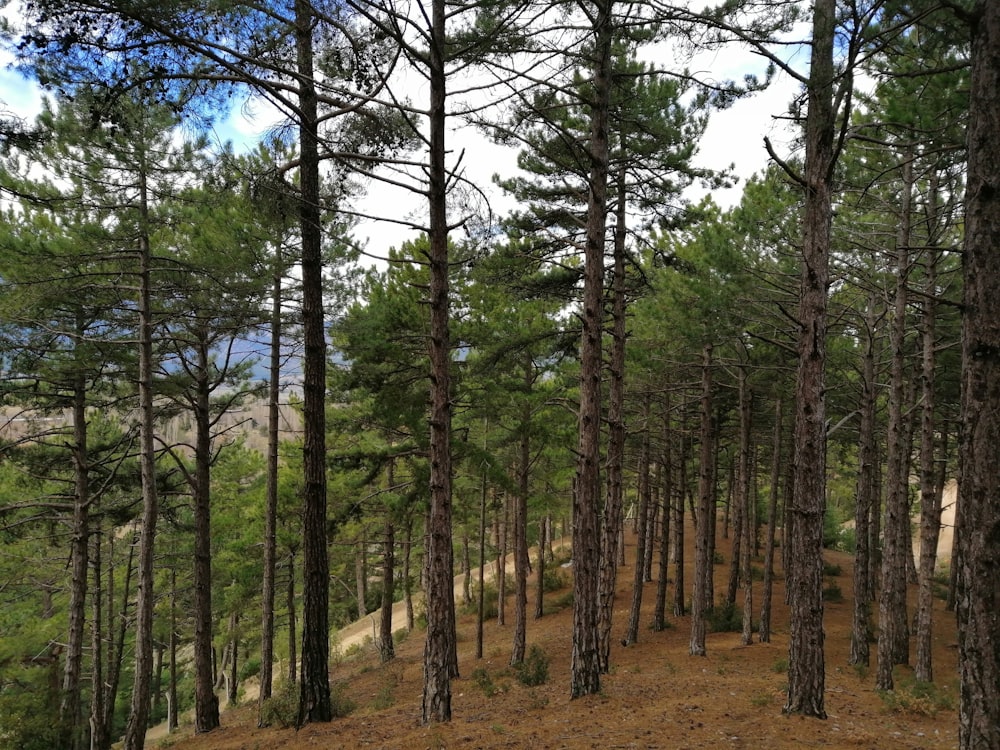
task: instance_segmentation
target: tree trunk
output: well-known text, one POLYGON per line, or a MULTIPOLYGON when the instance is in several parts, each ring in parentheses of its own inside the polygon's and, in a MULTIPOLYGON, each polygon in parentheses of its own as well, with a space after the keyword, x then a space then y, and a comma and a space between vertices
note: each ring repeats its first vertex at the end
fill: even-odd
POLYGON ((659 484, 661 493, 663 526, 660 537, 656 598, 654 607, 653 630, 659 632, 666 628, 666 606, 669 572, 672 499, 673 495, 672 444, 670 426, 670 399, 668 391, 663 416, 663 451, 660 463, 661 480, 659 484))
POLYGON ((70 561, 71 579, 68 634, 59 713, 59 723, 63 730, 63 740, 68 750, 80 750, 85 738, 81 707, 81 678, 85 629, 88 576, 90 494, 89 489, 89 462, 87 450, 86 378, 82 370, 75 376, 73 399, 73 445, 72 449, 75 485, 70 546, 70 561))
POLYGON ((145 165, 139 165, 139 208, 140 218, 138 255, 139 279, 138 325, 139 329, 139 361, 138 380, 140 423, 140 466, 142 505, 135 632, 135 663, 131 705, 123 742, 124 750, 143 750, 150 710, 150 684, 153 662, 154 555, 156 526, 158 517, 154 435, 153 376, 153 339, 151 257, 149 234, 149 208, 145 165))
POLYGON ((701 415, 699 469, 699 503, 696 516, 695 563, 691 618, 691 633, 689 651, 691 655, 706 656, 706 602, 711 601, 708 597, 708 581, 712 573, 712 561, 710 557, 710 526, 712 522, 711 506, 715 503, 713 480, 714 445, 712 426, 712 379, 711 374, 713 346, 706 343, 703 348, 702 371, 701 415))
POLYGON ((172 567, 171 572, 170 612, 170 628, 168 648, 168 654, 167 728, 168 734, 179 727, 177 687, 178 675, 177 653, 178 649, 177 597, 176 578, 176 569, 172 567))
POLYGON ((893 690, 893 666, 909 662, 909 631, 906 596, 907 586, 907 559, 912 560, 908 491, 909 479, 909 442, 905 425, 905 345, 907 298, 907 282, 910 267, 909 254, 912 193, 912 150, 904 154, 899 232, 896 251, 896 283, 893 320, 890 329, 890 343, 892 351, 891 379, 888 404, 887 468, 887 492, 883 527, 884 535, 879 610, 878 664, 875 686, 881 690, 893 690))
POLYGON ((581 318, 582 322, 578 460, 573 498, 573 551, 574 583, 571 673, 571 697, 575 698, 600 692, 600 665, 598 635, 598 584, 600 560, 600 541, 598 523, 600 496, 601 420, 604 255, 606 230, 609 151, 609 120, 611 81, 611 50, 613 39, 612 0, 596 0, 593 10, 593 83, 589 148, 590 166, 581 318))
POLYGON ((542 517, 539 522, 539 532, 536 585, 536 595, 534 619, 538 619, 542 617, 544 613, 545 576, 546 560, 546 543, 549 532, 549 519, 546 517, 542 517))
MULTIPOLYGON (((487 476, 487 466, 484 462, 482 471, 481 486, 479 530, 479 556, 478 575, 477 610, 476 659, 482 659, 484 646, 485 592, 486 542, 486 532, 488 507, 487 500, 488 491, 487 476)), ((488 420, 484 427, 484 434, 488 434, 488 420)))
POLYGON ((358 612, 358 620, 366 617, 368 613, 367 606, 367 556, 366 552, 367 542, 365 530, 362 527, 361 534, 361 538, 359 539, 355 549, 355 573, 356 597, 358 612))
POLYGON ((742 520, 740 554, 740 579, 744 594, 742 629, 742 643, 745 647, 753 642, 752 633, 753 609, 751 560, 753 541, 755 534, 755 515, 753 509, 753 497, 751 488, 753 483, 751 434, 753 401, 753 396, 748 387, 746 368, 741 366, 739 373, 740 438, 738 476, 738 498, 742 520))
POLYGON ((877 451, 875 432, 876 426, 876 388, 875 341, 876 337, 875 300, 873 295, 869 298, 866 318, 864 348, 862 363, 858 457, 859 466, 857 484, 855 518, 855 565, 853 579, 854 602, 851 647, 849 664, 868 666, 870 662, 869 642, 872 634, 872 611, 870 526, 873 513, 877 513, 875 470, 877 451))
POLYGON ((407 633, 412 632, 415 626, 415 618, 411 580, 411 564, 413 517, 409 512, 406 517, 405 529, 404 554, 402 574, 403 580, 403 591, 406 616, 406 623, 407 633))
POLYGON ((230 627, 231 649, 230 672, 228 683, 227 698, 230 707, 235 707, 238 702, 239 672, 239 626, 240 616, 238 612, 233 612, 230 616, 230 627))
POLYGON ((220 726, 219 700, 213 688, 212 652, 213 633, 211 538, 211 505, 210 468, 212 459, 209 369, 211 354, 203 343, 198 351, 194 413, 196 431, 195 440, 195 473, 191 486, 194 509, 194 630, 195 732, 200 733, 208 732, 220 726))
POLYGON ((775 402, 774 425, 772 443, 772 457, 768 511, 768 525, 767 536, 764 548, 764 563, 761 611, 759 626, 759 642, 770 643, 774 565, 774 556, 782 449, 782 400, 779 395, 775 402))
POLYGON ((318 103, 314 79, 313 12, 309 0, 295 0, 295 37, 298 84, 300 162, 299 166, 303 347, 303 466, 304 476, 302 522, 303 583, 300 699, 297 726, 312 722, 327 722, 333 719, 329 677, 329 566, 327 542, 326 431, 326 334, 324 322, 322 236, 318 136, 318 103))
MULTIPOLYGON (((933 582, 937 559, 937 551, 941 521, 942 488, 938 481, 937 463, 935 459, 935 368, 936 308, 934 296, 936 292, 938 252, 932 239, 931 246, 927 251, 925 291, 922 322, 920 477, 920 563, 918 573, 918 597, 916 617, 916 652, 914 668, 915 677, 922 682, 931 682, 933 678, 932 653, 932 630, 933 582)), ((928 203, 933 225, 936 202, 936 181, 933 176, 928 203)))
MULTIPOLYGON (((99 745, 103 748, 109 748, 111 744, 111 734, 116 708, 118 689, 125 652, 125 639, 130 623, 128 611, 132 595, 131 585, 135 569, 135 556, 137 545, 137 539, 135 534, 129 543, 121 605, 117 617, 118 625, 113 649, 109 644, 108 663, 108 677, 103 699, 104 707, 103 727, 104 733, 99 739, 99 745)), ((113 541, 109 545, 108 592, 108 612, 112 612, 114 608, 114 570, 116 565, 113 552, 113 541)), ((113 535, 108 538, 113 540, 113 535)))
MULTIPOLYGON (((607 492, 604 509, 604 520, 601 530, 600 570, 598 584, 598 635, 600 672, 609 673, 611 634, 617 576, 623 528, 623 474, 625 439, 624 406, 625 391, 624 378, 626 352, 625 287, 626 221, 625 174, 623 165, 618 172, 619 193, 617 202, 614 241, 614 264, 612 282, 612 346, 609 365, 610 373, 607 416, 608 430, 608 445, 605 465, 607 492)), ((635 563, 641 565, 641 559, 635 563)))
POLYGON ((502 518, 498 518, 497 537, 498 536, 496 570, 497 592, 497 606, 498 610, 497 625, 505 626, 506 580, 506 564, 508 545, 508 538, 510 497, 505 493, 503 503, 503 513, 502 518))
POLYGON ((295 581, 295 567, 294 552, 290 552, 288 560, 288 572, 289 578, 286 593, 286 607, 288 614, 288 650, 289 654, 288 677, 289 684, 295 684, 298 678, 297 669, 298 662, 297 649, 297 627, 295 581))
MULTIPOLYGON (((91 615, 91 674, 92 682, 89 723, 91 743, 91 750, 104 750, 106 746, 101 743, 105 735, 104 718, 104 684, 104 662, 105 656, 104 643, 109 634, 106 630, 103 602, 102 573, 102 550, 103 538, 102 523, 98 518, 96 528, 88 535, 93 546, 89 559, 92 580, 91 615)), ((107 614, 109 619, 112 615, 110 608, 107 614)))
POLYGON ((262 588, 262 612, 260 690, 258 700, 258 726, 261 726, 264 702, 272 696, 274 657, 274 616, 276 585, 277 543, 276 538, 278 493, 281 343, 282 329, 282 262, 279 249, 276 256, 272 292, 272 303, 270 325, 271 331, 268 394, 268 437, 266 461, 267 470, 264 521, 262 588))
MULTIPOLYGON (((510 665, 522 664, 525 658, 527 609, 527 581, 529 562, 527 538, 527 521, 530 472, 530 405, 524 404, 521 420, 521 433, 519 437, 517 474, 518 478, 518 490, 514 500, 514 546, 515 580, 513 641, 510 665)), ((530 357, 525 370, 525 387, 530 389, 531 378, 530 357)))
POLYGON ((394 659, 393 622, 393 606, 395 590, 395 529, 392 520, 387 518, 384 529, 382 579, 383 584, 380 610, 378 648, 381 662, 385 663, 394 659))
POLYGON ((832 199, 831 182, 835 158, 833 152, 835 113, 833 102, 834 71, 833 56, 836 21, 836 0, 816 0, 814 7, 812 52, 807 97, 808 113, 805 128, 805 197, 799 311, 798 367, 795 394, 796 413, 794 439, 794 495, 789 552, 792 564, 787 580, 790 593, 789 680, 785 712, 824 718, 825 665, 824 660, 822 538, 825 503, 825 451, 826 447, 825 376, 828 289, 832 199))
POLYGON ((468 533, 463 530, 462 541, 462 572, 463 576, 462 597, 463 604, 467 606, 472 603, 472 589, 470 540, 468 533))
POLYGON ((431 391, 430 398, 430 506, 427 539, 428 577, 426 594, 427 612, 427 632, 425 644, 422 718, 423 724, 451 721, 451 677, 457 673, 455 658, 456 641, 453 578, 452 524, 451 427, 449 269, 447 206, 447 175, 445 163, 446 87, 445 56, 445 0, 432 0, 428 70, 430 91, 429 120, 429 163, 428 167, 430 298, 431 321, 430 330, 431 391))
POLYGON ((1000 463, 1000 254, 996 245, 1000 234, 1000 194, 997 187, 1000 170, 1000 152, 995 135, 1000 131, 1000 4, 986 0, 978 0, 973 10, 964 255, 962 434, 959 507, 961 529, 957 602, 961 688, 959 715, 959 746, 962 750, 1000 748, 1000 579, 1000 473, 996 470, 1000 463))
POLYGON ((675 582, 673 608, 673 614, 678 617, 684 616, 686 611, 684 569, 685 559, 684 549, 685 541, 685 496, 687 492, 687 464, 689 443, 682 434, 680 438, 680 454, 678 460, 678 478, 673 507, 674 515, 673 527, 674 531, 673 550, 675 569, 675 582))
POLYGON ((650 405, 650 398, 647 392, 644 400, 643 409, 644 421, 638 471, 639 487, 639 505, 637 513, 639 525, 636 536, 637 540, 634 566, 633 587, 630 614, 624 645, 637 643, 644 582, 644 564, 646 548, 648 541, 647 529, 649 521, 649 507, 651 503, 650 464, 650 437, 648 428, 650 405))

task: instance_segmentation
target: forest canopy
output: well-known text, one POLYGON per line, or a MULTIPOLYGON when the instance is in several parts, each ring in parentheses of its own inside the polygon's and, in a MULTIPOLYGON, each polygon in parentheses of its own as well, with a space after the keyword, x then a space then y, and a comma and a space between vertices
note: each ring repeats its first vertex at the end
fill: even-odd
MULTIPOLYGON (((657 578, 655 630, 670 616, 690 630, 690 654, 705 655, 707 622, 720 607, 743 608, 743 643, 772 638, 771 589, 778 564, 789 595, 787 713, 824 719, 823 548, 854 554, 852 664, 869 667, 878 690, 895 690, 894 666, 909 664, 920 682, 933 683, 932 622, 956 615, 962 690, 960 747, 1000 746, 1000 635, 997 631, 1000 415, 997 264, 1000 11, 989 1, 822 0, 775 3, 545 2, 395 3, 390 0, 161 3, 27 0, 2 28, 13 66, 45 95, 32 122, 0 115, 0 582, 0 718, 0 748, 142 748, 148 726, 192 710, 198 733, 220 727, 219 691, 235 702, 242 681, 259 680, 259 724, 269 724, 275 700, 294 698, 296 725, 335 720, 330 632, 368 614, 379 619, 374 640, 381 660, 392 661, 396 630, 424 630, 422 723, 451 721, 451 681, 472 668, 456 657, 456 597, 485 617, 484 561, 511 559, 510 591, 492 591, 501 622, 511 599, 511 667, 530 659, 529 573, 542 582, 556 528, 572 538, 573 631, 569 695, 596 695, 614 662, 614 596, 627 520, 640 550, 625 645, 638 640, 643 584, 657 578), (721 112, 764 93, 778 74, 796 87, 784 110, 772 112, 790 137, 755 132, 770 161, 753 176, 705 166, 704 135, 721 112), (217 128, 241 105, 267 113, 275 124, 253 142, 219 143, 217 128), (937 555, 945 492, 958 479, 954 553, 937 555), (734 534, 727 591, 713 585, 716 535, 734 534), (748 62, 735 72, 706 66, 737 48, 748 62), (684 581, 684 531, 695 536, 692 580, 684 581), (360 238, 373 221, 394 228, 374 242, 360 238), (932 593, 943 575, 948 581, 948 615, 932 593), (406 623, 392 622, 393 602, 406 601, 406 623)), ((533 616, 545 613, 540 582, 533 616)))

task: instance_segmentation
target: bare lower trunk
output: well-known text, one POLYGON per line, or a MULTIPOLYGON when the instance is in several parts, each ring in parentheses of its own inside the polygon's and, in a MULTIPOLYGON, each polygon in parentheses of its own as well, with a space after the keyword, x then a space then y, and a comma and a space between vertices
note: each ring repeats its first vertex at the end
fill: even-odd
POLYGON ((140 467, 142 502, 135 633, 135 662, 131 706, 123 743, 124 750, 143 750, 150 710, 150 684, 153 662, 154 553, 158 508, 155 460, 153 390, 153 341, 151 259, 148 222, 149 212, 144 168, 140 166, 140 212, 143 225, 140 230, 139 251, 140 296, 138 305, 139 325, 139 393, 140 427, 140 467))
POLYGON ((909 629, 906 598, 908 560, 912 561, 908 491, 909 483, 909 443, 905 421, 905 343, 907 300, 907 281, 910 266, 909 254, 912 184, 912 155, 906 154, 903 168, 903 184, 899 234, 897 245, 895 307, 890 333, 892 356, 891 377, 888 404, 887 473, 887 491, 883 529, 884 535, 879 610, 878 662, 876 685, 881 690, 893 690, 893 666, 909 662, 909 629))
POLYGON ((431 382, 430 405, 430 501, 427 540, 427 629, 423 661, 422 720, 424 724, 451 721, 451 678, 457 675, 452 536, 451 401, 450 372, 451 365, 447 205, 447 174, 445 165, 446 85, 445 54, 445 0, 432 0, 428 65, 430 96, 429 116, 430 152, 428 171, 430 302, 430 354, 431 382))
POLYGON ((272 288, 271 332, 268 395, 268 427, 266 495, 264 517, 262 589, 262 608, 260 689, 258 701, 258 724, 262 719, 264 701, 271 697, 273 686, 274 652, 274 617, 276 584, 277 546, 276 537, 278 490, 280 366, 281 358, 282 313, 281 260, 279 250, 272 288))
POLYGON ((959 747, 963 750, 1000 748, 1000 579, 1000 471, 1000 339, 1000 255, 997 244, 1000 233, 1000 193, 997 189, 1000 155, 996 135, 1000 130, 1000 4, 986 0, 978 0, 974 7, 971 57, 972 61, 968 134, 969 147, 963 268, 964 287, 963 324, 962 442, 958 508, 961 528, 957 598, 961 692, 959 715, 959 747))
POLYGON ((706 655, 706 602, 710 601, 708 593, 708 581, 712 573, 712 561, 710 555, 710 543, 712 516, 711 506, 715 503, 712 466, 714 458, 712 423, 712 381, 711 374, 713 346, 707 343, 703 348, 702 367, 701 421, 700 436, 701 444, 699 458, 699 503, 696 516, 695 567, 691 614, 691 634, 688 653, 700 656, 706 655))
POLYGON ((804 169, 805 195, 799 310, 798 366, 795 393, 796 414, 794 437, 794 498, 791 513, 792 527, 787 552, 792 567, 787 579, 790 603, 788 690, 784 712, 826 719, 824 701, 825 683, 822 546, 826 488, 825 471, 826 442, 825 375, 832 192, 831 183, 834 162, 833 141, 836 114, 833 105, 834 71, 833 56, 836 21, 836 0, 817 0, 814 4, 812 55, 808 88, 808 112, 805 129, 806 152, 804 169))
POLYGON ((571 666, 571 697, 575 698, 600 692, 600 666, 598 634, 598 586, 600 559, 600 541, 598 519, 601 485, 600 481, 601 391, 603 316, 604 254, 606 230, 609 151, 609 118, 611 83, 611 50, 613 38, 612 0, 599 0, 593 9, 594 54, 593 79, 593 100, 589 146, 590 167, 581 319, 583 328, 580 350, 580 383, 579 432, 577 471, 573 497, 573 555, 574 575, 573 628, 571 666))
POLYGON ((856 496, 855 525, 855 565, 853 579, 854 605, 851 646, 849 664, 869 666, 870 658, 869 642, 872 632, 871 618, 873 593, 871 586, 871 574, 872 560, 870 542, 870 529, 873 513, 877 513, 875 470, 877 452, 875 432, 876 426, 875 337, 875 299, 870 297, 867 312, 865 346, 862 364, 859 442, 858 446, 859 466, 856 496))
POLYGON ((315 722, 329 722, 333 718, 329 677, 329 576, 326 468, 326 337, 323 300, 323 242, 321 225, 318 126, 318 100, 314 83, 313 46, 314 15, 308 0, 295 0, 295 34, 299 119, 299 180, 300 196, 299 215, 301 250, 303 346, 303 452, 302 537, 303 578, 301 669, 297 726, 315 722))
POLYGON ((685 497, 687 493, 687 461, 689 444, 682 435, 680 439, 680 453, 678 461, 678 480, 673 504, 674 520, 673 558, 675 563, 673 613, 677 617, 684 616, 686 612, 684 568, 685 562, 684 558, 685 532, 684 524, 685 510, 685 497))
POLYGON ((766 643, 770 643, 774 565, 774 555, 780 478, 782 431, 782 401, 779 396, 775 403, 774 428, 772 442, 772 449, 767 529, 767 536, 764 548, 764 563, 761 611, 759 627, 759 641, 766 643))
POLYGON ((616 212, 617 216, 614 238, 614 267, 612 281, 613 308, 612 315, 612 345, 609 364, 610 376, 607 417, 608 429, 608 444, 605 464, 607 490, 601 534, 601 561, 598 585, 598 635, 600 672, 609 673, 611 635, 619 557, 623 552, 623 476, 625 437, 624 408, 624 376, 626 352, 625 283, 626 202, 624 188, 624 171, 623 167, 618 176, 620 188, 616 212))
MULTIPOLYGON (((940 530, 942 494, 943 489, 938 480, 937 463, 935 459, 935 319, 936 311, 934 300, 937 282, 937 250, 932 246, 928 251, 925 289, 929 292, 923 299, 922 329, 920 474, 920 562, 918 572, 918 597, 915 628, 916 634, 915 677, 924 682, 931 682, 933 678, 932 651, 932 631, 933 581, 937 559, 937 549, 940 530)), ((932 186, 929 203, 934 206, 936 197, 932 186)))
POLYGON ((650 464, 650 439, 648 427, 650 403, 648 393, 644 402, 644 427, 638 467, 639 488, 638 527, 636 536, 637 540, 633 580, 633 587, 629 621, 624 641, 625 645, 637 643, 643 593, 645 552, 648 542, 649 507, 651 503, 650 464))

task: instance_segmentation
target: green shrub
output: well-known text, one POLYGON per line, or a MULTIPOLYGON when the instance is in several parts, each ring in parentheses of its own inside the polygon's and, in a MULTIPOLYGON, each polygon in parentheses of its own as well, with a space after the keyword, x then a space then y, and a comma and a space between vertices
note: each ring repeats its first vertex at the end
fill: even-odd
MULTIPOLYGON (((495 585, 488 582, 483 587, 484 598, 483 605, 483 615, 484 621, 496 618, 499 612, 498 601, 498 591, 495 585)), ((472 601, 461 606, 461 613, 468 615, 474 615, 478 613, 479 600, 478 587, 478 581, 472 585, 472 601)))
POLYGON ((734 603, 721 603, 705 611, 705 618, 710 632, 736 632, 742 630, 742 609, 738 608, 734 603))
POLYGON ((836 577, 841 575, 842 569, 839 564, 823 562, 823 576, 836 577))
POLYGON ((288 728, 296 725, 298 716, 299 700, 299 691, 296 683, 285 680, 281 682, 271 696, 263 701, 260 714, 260 722, 262 726, 277 726, 283 728, 288 728))
POLYGON ((894 679, 895 690, 878 692, 889 711, 895 713, 906 713, 932 717, 942 710, 950 711, 955 709, 956 703, 954 692, 948 688, 931 682, 918 681, 909 673, 897 674, 902 671, 898 669, 894 679))
POLYGON ((514 666, 515 676, 521 684, 531 687, 547 683, 549 672, 549 658, 543 649, 536 644, 532 644, 523 662, 514 666))
POLYGON ((568 582, 563 570, 559 567, 553 566, 547 566, 544 572, 542 584, 544 592, 551 592, 559 590, 565 587, 568 582))
POLYGON ((831 603, 840 603, 844 601, 844 597, 840 587, 836 584, 832 583, 823 588, 823 601, 831 603))
POLYGON ((259 674, 261 667, 260 659, 255 658, 244 661, 239 671, 239 678, 241 682, 259 674))
POLYGON ((482 667, 478 667, 472 673, 472 678, 478 688, 483 692, 486 697, 492 697, 499 693, 500 689, 494 682, 488 671, 482 667))
POLYGON ((333 718, 342 718, 347 716, 353 712, 357 706, 356 702, 346 693, 351 688, 347 682, 331 686, 331 700, 332 714, 333 718))

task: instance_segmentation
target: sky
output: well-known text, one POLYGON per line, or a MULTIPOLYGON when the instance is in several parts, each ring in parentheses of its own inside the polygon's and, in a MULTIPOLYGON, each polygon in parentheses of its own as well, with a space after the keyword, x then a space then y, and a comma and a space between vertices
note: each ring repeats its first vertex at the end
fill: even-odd
MULTIPOLYGON (((769 137, 780 155, 788 155, 792 138, 789 129, 778 117, 788 110, 789 103, 798 92, 798 83, 780 73, 768 89, 736 102, 727 110, 713 113, 700 144, 696 165, 716 169, 724 169, 732 165, 739 181, 735 188, 713 191, 713 200, 725 209, 739 202, 743 181, 766 167, 768 160, 763 137, 769 137)), ((512 177, 517 153, 488 142, 469 128, 450 135, 449 146, 455 155, 465 150, 463 162, 467 176, 488 193, 495 212, 504 210, 512 204, 491 182, 494 173, 512 177)), ((275 123, 276 115, 265 105, 252 101, 248 105, 238 106, 227 116, 219 119, 212 135, 218 144, 231 140, 236 147, 250 148, 275 123)), ((688 63, 690 70, 717 79, 728 78, 741 79, 747 72, 762 73, 764 65, 761 59, 740 48, 733 46, 724 50, 701 54, 688 63)), ((0 99, 6 112, 30 120, 40 111, 41 94, 37 86, 9 68, 10 60, 0 57, 0 99)), ((357 205, 361 212, 371 214, 385 213, 385 206, 392 206, 398 217, 411 213, 420 220, 424 210, 423 202, 412 195, 374 182, 357 205)), ((355 227, 354 234, 374 257, 384 256, 388 249, 414 237, 416 233, 390 222, 363 220, 355 227)), ((684 196, 693 201, 700 199, 707 191, 697 184, 684 196)), ((792 61, 804 65, 804 60, 792 61)))

